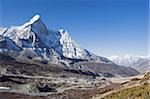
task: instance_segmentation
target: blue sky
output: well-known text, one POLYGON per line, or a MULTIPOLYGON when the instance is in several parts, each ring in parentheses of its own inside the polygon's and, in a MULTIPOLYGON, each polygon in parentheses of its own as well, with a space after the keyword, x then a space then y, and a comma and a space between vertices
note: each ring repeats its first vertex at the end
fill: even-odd
POLYGON ((12 25, 19 25, 28 20, 34 15, 37 14, 41 15, 43 21, 49 29, 57 29, 62 27, 68 31, 74 40, 78 42, 81 46, 96 54, 103 56, 120 55, 132 54, 133 55, 148 55, 148 0, 0 0, 0 26, 4 26, 9 27, 12 25))

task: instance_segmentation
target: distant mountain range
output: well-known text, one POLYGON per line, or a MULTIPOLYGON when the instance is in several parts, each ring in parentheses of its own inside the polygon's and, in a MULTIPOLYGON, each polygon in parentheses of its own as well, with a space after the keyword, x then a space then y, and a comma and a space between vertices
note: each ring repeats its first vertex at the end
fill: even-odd
POLYGON ((0 28, 0 53, 5 54, 20 62, 39 62, 49 64, 56 64, 63 65, 63 67, 67 68, 76 69, 80 69, 88 71, 90 71, 98 73, 97 75, 105 74, 116 75, 124 76, 137 75, 138 73, 137 71, 131 68, 118 66, 115 63, 104 57, 98 56, 94 54, 79 46, 71 37, 68 32, 63 29, 53 30, 49 30, 44 24, 41 19, 39 15, 36 15, 27 22, 22 25, 18 26, 12 26, 9 28, 0 28))
POLYGON ((143 72, 150 71, 150 57, 148 56, 145 57, 141 56, 126 55, 122 57, 118 56, 114 56, 108 57, 109 59, 118 65, 123 66, 129 66, 143 73, 143 72))

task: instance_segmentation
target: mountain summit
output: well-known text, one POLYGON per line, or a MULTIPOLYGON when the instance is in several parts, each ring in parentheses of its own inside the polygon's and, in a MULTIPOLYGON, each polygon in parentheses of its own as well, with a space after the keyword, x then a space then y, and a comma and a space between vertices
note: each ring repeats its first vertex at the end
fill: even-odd
POLYGON ((83 48, 78 45, 71 37, 68 32, 63 29, 55 30, 49 30, 44 24, 41 19, 39 15, 36 15, 27 22, 22 25, 18 26, 12 26, 9 28, 5 29, 1 28, 0 31, 0 37, 1 35, 0 44, 0 48, 2 52, 6 52, 10 53, 15 52, 15 58, 17 57, 27 59, 32 59, 37 58, 41 60, 48 60, 46 61, 54 60, 58 59, 57 63, 58 62, 66 60, 80 60, 93 61, 101 63, 113 64, 113 62, 112 62, 107 59, 103 57, 100 57, 95 55, 83 48), (54 57, 55 55, 55 59, 53 59, 54 57))

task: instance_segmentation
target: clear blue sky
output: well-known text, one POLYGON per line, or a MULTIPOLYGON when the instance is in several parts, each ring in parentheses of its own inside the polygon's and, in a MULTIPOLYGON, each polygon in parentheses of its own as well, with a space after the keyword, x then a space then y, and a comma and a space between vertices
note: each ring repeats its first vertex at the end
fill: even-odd
POLYGON ((4 26, 9 27, 12 25, 19 25, 28 20, 34 15, 37 14, 41 15, 43 21, 49 29, 57 29, 62 27, 68 31, 74 40, 78 42, 81 46, 96 54, 103 56, 120 55, 130 54, 135 55, 148 55, 148 0, 0 0, 0 26, 4 26))

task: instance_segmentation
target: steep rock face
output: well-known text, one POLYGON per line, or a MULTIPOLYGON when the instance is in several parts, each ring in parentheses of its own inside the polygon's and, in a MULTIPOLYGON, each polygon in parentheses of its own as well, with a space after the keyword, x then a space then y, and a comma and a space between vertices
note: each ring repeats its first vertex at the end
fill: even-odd
POLYGON ((6 51, 13 51, 11 50, 21 51, 22 49, 17 46, 16 46, 15 42, 14 42, 10 39, 8 37, 4 37, 0 36, 0 48, 1 52, 6 51))
MULTIPOLYGON (((68 33, 68 32, 62 29, 58 30, 59 35, 58 33, 59 36, 60 34, 59 43, 60 43, 59 47, 61 48, 61 52, 60 53, 64 54, 62 55, 68 58, 83 59, 85 59, 87 53, 86 53, 84 49, 79 46, 74 40, 73 41, 71 37, 68 33)), ((57 49, 58 51, 60 50, 58 49, 57 49)))
POLYGON ((2 35, 7 29, 7 28, 0 27, 0 35, 2 35))
POLYGON ((43 23, 39 15, 35 15, 34 17, 27 22, 20 26, 11 26, 11 27, 7 29, 5 28, 1 28, 0 31, 1 38, 0 41, 0 46, 1 50, 5 49, 9 49, 6 51, 10 52, 8 51, 10 50, 14 52, 18 52, 18 55, 21 59, 21 57, 28 58, 33 59, 31 58, 40 57, 41 59, 42 60, 46 60, 51 61, 54 59, 55 61, 57 57, 58 61, 62 61, 64 59, 74 60, 75 59, 82 60, 100 62, 98 63, 102 63, 115 64, 106 58, 97 56, 93 54, 85 49, 81 47, 73 40, 72 39, 68 32, 62 29, 56 30, 49 30, 43 23), (5 44, 2 43, 5 42, 5 44), (1 39, 4 38, 6 39, 1 39), (55 59, 54 57, 55 55, 55 59))

